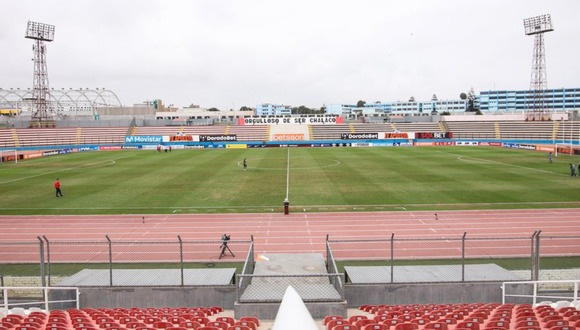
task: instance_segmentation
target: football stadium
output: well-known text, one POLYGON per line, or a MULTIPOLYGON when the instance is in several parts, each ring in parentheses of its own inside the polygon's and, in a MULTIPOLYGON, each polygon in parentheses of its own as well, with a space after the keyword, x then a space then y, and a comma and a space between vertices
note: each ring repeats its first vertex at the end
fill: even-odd
POLYGON ((320 110, 266 103, 234 110, 205 109, 193 104, 181 109, 156 98, 131 107, 123 106, 116 93, 108 89, 49 89, 46 50, 54 38, 55 26, 29 20, 25 37, 33 42, 34 79, 32 89, 0 89, 0 330, 286 330, 580 330, 580 88, 547 89, 543 34, 554 31, 550 14, 524 19, 525 35, 535 37, 530 89, 462 92, 459 99, 415 100, 349 104, 326 104, 320 110))
POLYGON ((455 131, 442 131, 439 123, 344 123, 342 118, 333 116, 333 123, 4 129, 4 143, 13 143, 2 150, 2 285, 7 308, 70 310, 61 317, 72 327, 75 313, 89 326, 100 327, 99 320, 124 328, 131 321, 137 325, 172 328, 203 314, 191 308, 204 308, 206 327, 210 322, 229 327, 246 317, 257 317, 263 324, 275 319, 288 287, 292 287, 321 328, 334 329, 338 325, 422 327, 436 320, 492 327, 492 322, 516 323, 516 307, 569 302, 566 312, 578 294, 580 236, 577 235, 580 190, 568 164, 578 164, 576 144, 568 142, 571 134, 553 129, 555 122, 454 122, 455 131), (499 138, 488 138, 488 126, 500 126, 499 138), (55 197, 53 183, 58 178, 63 196, 55 197), (175 324, 162 315, 173 314, 175 324), (499 322, 496 314, 510 314, 499 322), (469 133, 462 133, 460 127, 470 126, 469 133), (400 312, 408 320, 392 316, 400 312))

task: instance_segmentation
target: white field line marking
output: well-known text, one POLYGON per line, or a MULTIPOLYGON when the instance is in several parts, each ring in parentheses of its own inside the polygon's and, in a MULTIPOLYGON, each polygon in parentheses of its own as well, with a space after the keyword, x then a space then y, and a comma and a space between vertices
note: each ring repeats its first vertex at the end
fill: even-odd
POLYGON ((287 170, 286 187, 286 191, 285 200, 288 200, 289 196, 289 188, 290 170, 290 148, 288 148, 287 157, 287 170))
POLYGON ((504 165, 523 169, 540 172, 545 173, 561 175, 563 175, 568 176, 565 174, 561 173, 557 173, 550 171, 539 169, 524 166, 512 164, 507 163, 493 160, 486 159, 469 156, 458 155, 456 154, 450 154, 457 156, 457 159, 461 161, 471 161, 468 159, 472 159, 482 163, 491 163, 504 165))
POLYGON ((120 159, 134 156, 135 154, 126 156, 122 157, 119 157, 112 160, 104 160, 92 163, 81 165, 79 166, 66 168, 50 172, 46 172, 41 174, 34 175, 7 181, 0 182, 0 184, 15 182, 37 177, 61 172, 84 167, 96 165, 101 163, 110 162, 110 164, 104 164, 107 165, 113 165, 115 164, 117 159, 120 159))

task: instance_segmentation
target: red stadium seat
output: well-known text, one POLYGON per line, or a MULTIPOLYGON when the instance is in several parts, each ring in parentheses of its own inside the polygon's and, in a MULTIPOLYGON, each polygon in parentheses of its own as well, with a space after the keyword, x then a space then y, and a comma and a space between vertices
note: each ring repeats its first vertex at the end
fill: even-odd
POLYGON ((329 321, 339 319, 341 320, 344 319, 343 316, 339 315, 328 315, 323 318, 323 322, 322 322, 325 327, 329 321))
POLYGON ((484 318, 480 317, 476 317, 468 316, 462 321, 467 322, 476 322, 480 324, 483 324, 484 322, 484 318))
POLYGON ((179 324, 179 327, 181 327, 189 329, 196 329, 204 325, 198 322, 189 320, 190 321, 184 321, 179 324))
POLYGON ((374 319, 370 319, 366 318, 368 319, 360 319, 356 321, 355 321, 354 325, 355 325, 360 329, 361 329, 365 326, 371 324, 376 324, 376 321, 372 320, 374 319))
POLYGON ((485 328, 493 327, 494 328, 501 328, 508 329, 510 328, 510 324, 509 322, 499 321, 490 321, 485 324, 485 328))
POLYGON ((554 330, 573 330, 577 329, 573 326, 565 325, 560 325, 558 326, 554 326, 547 329, 554 330))
POLYGON ((355 322, 359 320, 368 319, 368 317, 364 315, 354 315, 350 317, 349 316, 348 320, 350 324, 355 324, 355 322))
POLYGON ((341 324, 343 325, 338 325, 332 328, 332 330, 358 330, 360 329, 356 326, 351 324, 341 324))
POLYGON ((399 324, 403 323, 403 321, 399 319, 388 319, 384 321, 383 320, 382 324, 389 325, 391 327, 393 327, 399 324))
POLYGON ((227 329, 229 326, 226 322, 220 321, 211 321, 205 326, 210 326, 218 328, 218 329, 227 330, 227 329))
POLYGON ((183 322, 187 320, 185 318, 176 316, 173 316, 166 320, 166 321, 171 323, 175 325, 177 325, 183 322))
POLYGON ((419 328, 418 324, 412 323, 401 323, 396 325, 395 326, 394 330, 418 330, 419 328))
POLYGON ((173 327, 173 323, 165 321, 157 321, 159 322, 154 322, 152 325, 153 328, 160 329, 164 329, 171 328, 173 327))
POLYGON ((229 326, 227 330, 251 330, 253 329, 247 326, 237 325, 231 325, 233 326, 229 326))
POLYGON ((125 327, 128 329, 142 329, 147 328, 147 325, 143 323, 139 322, 129 322, 125 324, 125 327))
POLYGON ((545 327, 548 328, 552 328, 556 326, 567 326, 568 324, 568 322, 562 319, 554 319, 549 321, 548 320, 545 324, 545 327))
POLYGON ((145 317, 142 321, 146 324, 151 325, 157 322, 160 322, 161 320, 160 318, 151 316, 147 316, 149 317, 145 317))
POLYGON ((448 328, 448 327, 447 323, 441 322, 431 322, 433 323, 429 323, 424 326, 424 329, 429 330, 447 330, 448 328))
POLYGON ((257 330, 258 328, 258 327, 254 322, 250 321, 238 321, 233 325, 236 326, 245 326, 251 328, 253 330, 257 330))
POLYGON ((68 326, 57 325, 51 324, 53 325, 46 325, 44 328, 44 330, 67 330, 69 329, 68 326))
POLYGON ((254 323, 259 327, 260 326, 260 322, 258 318, 254 316, 244 316, 239 318, 239 321, 250 321, 254 323))
POLYGON ((384 324, 380 324, 374 323, 376 324, 369 324, 364 326, 361 330, 389 330, 389 326, 384 324))
POLYGON ((387 320, 392 319, 389 315, 385 314, 380 314, 382 315, 377 315, 373 318, 376 322, 377 323, 383 323, 387 320))
POLYGON ((209 322, 210 321, 209 318, 205 317, 195 317, 190 320, 193 321, 194 321, 199 323, 203 325, 207 325, 209 322))
POLYGON ((332 330, 335 326, 340 325, 350 324, 350 322, 346 319, 336 319, 334 320, 330 320, 326 325, 326 329, 328 330, 332 330))
POLYGON ((215 318, 215 321, 220 321, 224 322, 228 324, 228 326, 234 325, 236 321, 235 320, 233 317, 223 316, 215 318))
POLYGON ((425 325, 430 322, 429 321, 425 319, 421 318, 416 318, 418 319, 414 319, 410 321, 410 323, 414 323, 420 326, 420 327, 425 325))
POLYGON ((465 329, 474 330, 478 330, 480 329, 479 324, 478 322, 468 321, 466 322, 462 322, 457 324, 455 328, 456 329, 465 329))
POLYGON ((439 322, 440 322, 444 323, 448 325, 454 325, 458 323, 458 320, 454 318, 445 318, 438 320, 437 324, 439 322))

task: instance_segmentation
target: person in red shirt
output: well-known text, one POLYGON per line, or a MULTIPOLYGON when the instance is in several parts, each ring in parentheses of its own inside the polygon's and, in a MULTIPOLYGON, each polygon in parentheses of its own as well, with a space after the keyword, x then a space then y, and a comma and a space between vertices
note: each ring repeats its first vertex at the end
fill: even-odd
POLYGON ((63 196, 63 195, 60 188, 60 182, 58 178, 57 178, 54 184, 54 186, 56 190, 56 197, 63 196))

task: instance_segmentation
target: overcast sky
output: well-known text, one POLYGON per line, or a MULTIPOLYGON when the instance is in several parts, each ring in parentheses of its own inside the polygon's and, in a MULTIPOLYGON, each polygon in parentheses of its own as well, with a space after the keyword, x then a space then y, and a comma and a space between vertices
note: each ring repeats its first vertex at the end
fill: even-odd
POLYGON ((548 88, 580 87, 580 0, 219 0, 19 0, 2 2, 0 25, 0 88, 32 88, 33 68, 32 40, 23 38, 29 20, 55 25, 55 40, 48 44, 47 62, 51 88, 105 88, 114 91, 125 106, 157 98, 179 107, 195 104, 226 109, 270 103, 319 108, 325 104, 407 100, 412 96, 419 100, 429 100, 434 93, 441 99, 457 99, 461 92, 503 89, 529 89, 534 38, 524 34, 523 18, 551 13, 555 31, 545 35, 548 88))

